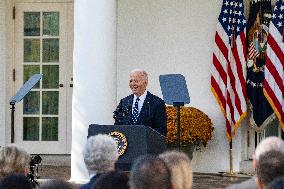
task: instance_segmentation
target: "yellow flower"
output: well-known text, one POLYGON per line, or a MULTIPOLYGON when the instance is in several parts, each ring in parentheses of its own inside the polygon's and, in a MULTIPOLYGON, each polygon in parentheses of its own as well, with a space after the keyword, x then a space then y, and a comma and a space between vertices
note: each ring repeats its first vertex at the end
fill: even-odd
MULTIPOLYGON (((191 107, 182 107, 180 113, 180 140, 181 144, 188 142, 192 143, 196 141, 200 141, 205 147, 207 143, 212 137, 213 125, 210 118, 204 113, 201 111, 195 108, 191 107)), ((172 143, 176 142, 177 138, 177 117, 176 108, 172 106, 167 106, 166 110, 167 114, 167 141, 168 143, 172 143)))

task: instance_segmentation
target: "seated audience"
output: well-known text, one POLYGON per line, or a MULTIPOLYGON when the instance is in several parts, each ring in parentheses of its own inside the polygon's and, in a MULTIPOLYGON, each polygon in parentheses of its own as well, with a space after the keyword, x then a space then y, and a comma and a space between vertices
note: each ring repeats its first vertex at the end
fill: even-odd
POLYGON ((43 189, 75 189, 76 187, 72 184, 63 180, 56 179, 53 179, 49 180, 43 183, 40 188, 43 189))
POLYGON ((17 174, 11 174, 8 176, 3 177, 0 181, 0 189, 33 189, 32 185, 29 180, 24 174, 19 173, 17 174))
POLYGON ((105 134, 98 134, 98 135, 88 138, 86 146, 83 152, 84 160, 85 163, 89 172, 91 178, 89 182, 86 184, 81 186, 80 188, 83 189, 91 189, 92 185, 95 181, 102 173, 106 173, 114 170, 115 168, 115 164, 118 159, 119 155, 118 153, 117 144, 113 138, 112 137, 105 134))
POLYGON ((256 165, 256 181, 258 189, 265 189, 270 182, 272 182, 273 179, 280 176, 284 176, 284 153, 278 151, 272 150, 262 155, 261 155, 257 164, 256 165))
POLYGON ((128 180, 128 175, 124 172, 120 172, 114 171, 112 172, 106 173, 100 176, 95 182, 92 187, 92 189, 129 189, 128 180))
POLYGON ((174 189, 190 189, 192 186, 192 179, 193 179, 191 163, 189 157, 188 159, 187 155, 181 152, 175 151, 169 151, 163 153, 159 155, 160 158, 165 161, 171 172, 171 181, 174 189))
MULTIPOLYGON (((253 157, 253 165, 254 169, 256 169, 256 165, 258 164, 260 156, 268 152, 273 150, 278 151, 284 153, 284 141, 280 138, 273 136, 266 138, 259 143, 256 148, 255 153, 253 157)), ((250 179, 241 183, 233 185, 229 187, 226 188, 228 189, 256 189, 257 187, 256 182, 256 178, 255 176, 250 179)))
POLYGON ((273 180, 268 186, 267 189, 284 189, 284 176, 280 176, 282 177, 278 177, 274 179, 273 180))
POLYGON ((171 181, 171 174, 169 169, 166 164, 163 160, 159 158, 154 156, 146 155, 147 156, 142 156, 137 159, 134 163, 131 170, 130 174, 129 183, 131 189, 170 189, 172 188, 171 181))
POLYGON ((29 165, 30 157, 28 153, 22 149, 14 145, 9 145, 11 146, 1 147, 0 150, 0 178, 9 175, 17 173, 20 173, 26 175, 29 171, 29 165))

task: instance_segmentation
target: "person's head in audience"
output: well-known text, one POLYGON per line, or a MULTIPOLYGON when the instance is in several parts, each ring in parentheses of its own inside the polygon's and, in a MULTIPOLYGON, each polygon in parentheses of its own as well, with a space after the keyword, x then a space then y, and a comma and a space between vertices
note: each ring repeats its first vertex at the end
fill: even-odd
POLYGON ((24 150, 14 145, 9 145, 11 146, 1 147, 0 150, 0 177, 3 177, 8 175, 17 173, 21 173, 26 175, 29 171, 29 165, 30 157, 28 153, 24 150))
POLYGON ((17 173, 19 174, 11 174, 2 178, 1 177, 0 184, 0 189, 33 189, 31 182, 29 180, 25 175, 21 174, 17 173))
POLYGON ((275 150, 271 150, 259 156, 259 159, 256 165, 256 180, 257 186, 259 189, 263 189, 266 188, 269 183, 275 178, 280 176, 284 176, 284 153, 275 150))
POLYGON ((283 152, 284 154, 284 141, 280 138, 275 136, 271 136, 264 139, 257 145, 254 156, 254 160, 258 161, 259 157, 266 152, 273 150, 283 152))
POLYGON ((268 189, 284 189, 284 176, 279 176, 281 177, 278 177, 272 180, 274 181, 271 182, 270 183, 267 188, 268 189))
POLYGON ((40 188, 43 189, 75 189, 75 186, 72 184, 63 180, 57 179, 53 179, 49 180, 45 182, 42 184, 41 184, 40 188))
POLYGON ((165 161, 171 172, 171 181, 174 189, 190 189, 192 186, 192 176, 193 178, 192 171, 191 162, 187 155, 181 152, 175 151, 169 151, 163 153, 159 155, 160 158, 165 161))
POLYGON ((170 189, 172 188, 171 181, 171 174, 169 169, 164 161, 156 156, 146 155, 147 156, 142 156, 135 160, 130 173, 129 183, 131 189, 170 189))
POLYGON ((114 139, 110 136, 105 134, 97 134, 99 135, 89 137, 87 141, 87 143, 83 152, 84 160, 88 170, 89 170, 90 174, 98 174, 105 173, 111 171, 115 169, 115 164, 118 159, 119 155, 118 153, 117 144, 114 139))
POLYGON ((121 172, 113 171, 112 172, 106 173, 100 176, 95 182, 92 186, 92 189, 129 189, 128 180, 128 176, 125 172, 121 172))

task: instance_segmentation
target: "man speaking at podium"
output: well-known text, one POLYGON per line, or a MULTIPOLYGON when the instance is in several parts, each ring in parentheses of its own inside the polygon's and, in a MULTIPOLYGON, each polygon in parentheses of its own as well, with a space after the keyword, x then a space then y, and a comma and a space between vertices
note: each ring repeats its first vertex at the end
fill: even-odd
POLYGON ((143 125, 148 126, 152 128, 161 134, 166 136, 166 113, 165 104, 163 100, 157 96, 153 95, 148 91, 146 89, 148 82, 148 75, 145 70, 136 69, 132 71, 131 70, 130 75, 129 86, 132 92, 132 94, 120 100, 120 102, 115 111, 114 110, 115 125, 143 125))

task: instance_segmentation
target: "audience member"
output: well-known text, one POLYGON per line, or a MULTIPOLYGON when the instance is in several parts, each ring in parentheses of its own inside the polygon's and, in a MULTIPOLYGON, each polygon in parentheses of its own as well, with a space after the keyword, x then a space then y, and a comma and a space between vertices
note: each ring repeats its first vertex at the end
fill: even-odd
POLYGON ((129 189, 128 180, 128 175, 124 172, 120 172, 114 171, 112 172, 106 173, 100 176, 95 182, 92 187, 92 189, 129 189))
POLYGON ((112 137, 105 134, 98 134, 98 135, 88 138, 86 146, 83 152, 84 160, 85 163, 89 172, 91 178, 89 182, 86 184, 81 186, 81 189, 91 189, 91 186, 100 175, 100 174, 112 171, 115 169, 115 163, 117 160, 119 155, 118 153, 117 144, 113 138, 112 137))
POLYGON ((30 157, 28 153, 22 149, 14 145, 9 145, 11 146, 1 147, 0 150, 0 178, 3 177, 10 175, 10 174, 21 173, 26 175, 29 171, 29 165, 30 157))
MULTIPOLYGON (((284 153, 284 141, 281 139, 277 137, 273 136, 263 139, 257 146, 253 158, 253 166, 255 170, 257 164, 259 161, 260 156, 268 152, 273 150, 278 151, 284 153)), ((227 189, 256 189, 257 187, 256 182, 256 178, 255 176, 250 179, 241 183, 227 187, 227 189)))
POLYGON ((75 186, 72 184, 63 180, 56 179, 53 179, 49 180, 43 183, 40 188, 43 189, 75 189, 75 186))
POLYGON ((171 174, 169 169, 166 164, 163 160, 159 158, 154 156, 146 155, 147 156, 142 156, 137 159, 134 163, 130 173, 129 183, 131 189, 169 189, 172 187, 171 184, 171 174))
POLYGON ((273 179, 280 176, 284 176, 284 153, 275 150, 271 150, 271 151, 265 153, 261 155, 260 156, 258 161, 256 165, 256 179, 257 187, 260 189, 265 189, 270 182, 272 182, 273 179))
POLYGON ((8 176, 3 177, 0 181, 0 189, 33 189, 32 185, 29 180, 26 176, 20 173, 16 174, 11 174, 8 176))
POLYGON ((171 172, 171 182, 173 186, 173 188, 178 189, 190 189, 192 186, 192 177, 193 177, 192 173, 192 169, 190 160, 187 156, 187 155, 181 152, 175 151, 169 151, 163 153, 159 155, 160 158, 165 161, 171 172))
POLYGON ((274 179, 273 180, 268 186, 267 189, 284 189, 284 176, 280 176, 282 177, 278 177, 274 179))

